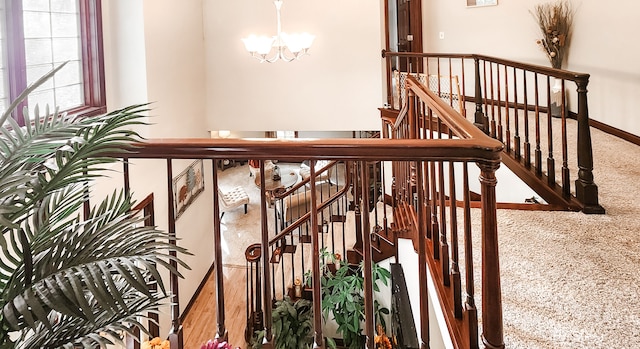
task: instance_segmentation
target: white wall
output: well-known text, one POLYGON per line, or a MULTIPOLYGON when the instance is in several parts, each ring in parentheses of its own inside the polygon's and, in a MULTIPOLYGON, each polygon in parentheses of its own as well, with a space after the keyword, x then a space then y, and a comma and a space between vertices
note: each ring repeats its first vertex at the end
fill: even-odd
POLYGON ((156 125, 152 128, 152 137, 208 137, 208 132, 204 126, 205 100, 206 94, 204 77, 205 73, 202 4, 201 0, 178 1, 172 0, 144 0, 144 25, 147 77, 149 100, 153 102, 152 122, 156 125))
POLYGON ((102 7, 103 17, 103 30, 106 94, 109 111, 121 108, 129 105, 148 102, 145 44, 142 0, 134 1, 117 0, 105 3, 102 7))
POLYGON ((312 0, 284 1, 282 8, 283 31, 294 32, 306 31, 315 34, 316 38, 309 55, 296 62, 259 63, 247 53, 240 39, 251 34, 276 35, 275 9, 271 1, 242 0, 224 1, 204 0, 204 12, 207 76, 207 119, 212 130, 221 129, 243 131, 268 130, 366 130, 380 128, 378 108, 382 105, 381 50, 381 10, 379 1, 363 0, 338 1, 334 0, 316 1, 312 0))
MULTIPOLYGON (((590 117, 594 119, 640 136, 640 120, 635 113, 637 97, 640 93, 640 65, 636 63, 640 48, 633 36, 640 28, 640 4, 633 0, 619 0, 613 4, 609 2, 572 0, 576 13, 574 19, 574 31, 565 69, 591 74, 588 92, 590 117)), ((529 11, 538 3, 547 2, 538 0, 499 0, 497 6, 466 8, 464 1, 437 0, 423 1, 424 48, 428 52, 479 53, 541 65, 550 66, 544 54, 534 42, 539 36, 537 23, 529 11), (438 39, 439 32, 445 32, 445 40, 438 39)))
MULTIPOLYGON (((109 111, 133 104, 151 102, 150 126, 138 129, 143 136, 152 138, 169 137, 208 137, 204 114, 205 103, 203 26, 201 13, 202 1, 184 1, 179 3, 169 0, 111 0, 103 2, 103 25, 105 49, 105 69, 108 107, 109 111)), ((189 249, 195 256, 183 256, 192 270, 180 269, 186 279, 180 281, 180 303, 182 312, 213 261, 211 169, 211 161, 205 161, 205 192, 201 194, 177 222, 176 233, 180 240, 178 244, 189 249)), ((140 160, 131 165, 131 185, 134 197, 139 200, 151 193, 155 196, 156 225, 164 231, 168 231, 168 198, 166 160, 140 160)), ((107 192, 123 185, 120 173, 113 173, 111 182, 104 180, 95 192, 107 192)), ((177 160, 173 162, 173 177, 189 165, 191 160, 177 160)), ((165 333, 169 325, 168 319, 169 307, 161 316, 161 331, 165 333)), ((114 166, 120 172, 121 166, 114 166)))

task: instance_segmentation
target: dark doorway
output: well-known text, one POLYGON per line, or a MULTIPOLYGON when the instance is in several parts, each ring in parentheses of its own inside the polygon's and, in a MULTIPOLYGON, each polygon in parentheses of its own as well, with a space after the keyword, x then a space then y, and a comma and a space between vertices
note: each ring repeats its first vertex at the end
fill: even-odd
MULTIPOLYGON (((387 4, 386 23, 387 32, 386 33, 387 50, 394 52, 422 52, 423 47, 422 40, 422 23, 421 2, 417 0, 386 0, 387 4)), ((394 64, 393 68, 403 71, 408 71, 409 61, 400 59, 394 64)))

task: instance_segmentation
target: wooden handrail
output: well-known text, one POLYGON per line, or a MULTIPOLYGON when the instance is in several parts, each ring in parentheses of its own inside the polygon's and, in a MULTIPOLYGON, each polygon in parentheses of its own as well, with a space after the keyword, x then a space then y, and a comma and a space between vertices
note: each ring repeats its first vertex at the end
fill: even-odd
MULTIPOLYGON (((437 111, 439 119, 447 125, 449 129, 453 130, 455 136, 465 139, 483 139, 486 135, 486 134, 474 126, 447 104, 433 92, 429 90, 415 78, 409 75, 407 78, 407 89, 411 89, 422 101, 432 109, 437 111)), ((492 140, 495 145, 501 150, 503 146, 502 143, 488 137, 487 138, 492 140)))
POLYGON ((221 139, 197 138, 153 139, 133 144, 129 147, 99 154, 101 156, 120 158, 177 159, 191 159, 195 158, 210 159, 250 159, 267 160, 274 159, 295 162, 311 159, 316 160, 324 159, 381 161, 442 160, 470 161, 499 160, 503 144, 485 136, 477 139, 435 139, 428 142, 417 139, 293 139, 288 140, 254 139, 221 139))
POLYGON ((405 120, 408 114, 408 104, 405 104, 401 109, 392 127, 393 130, 397 130, 400 126, 405 120))
POLYGON ((486 55, 476 54, 444 53, 424 53, 402 52, 392 52, 383 50, 382 57, 385 58, 389 57, 412 58, 443 58, 466 59, 474 59, 483 60, 533 72, 572 81, 589 80, 590 74, 552 68, 545 66, 509 60, 486 55))

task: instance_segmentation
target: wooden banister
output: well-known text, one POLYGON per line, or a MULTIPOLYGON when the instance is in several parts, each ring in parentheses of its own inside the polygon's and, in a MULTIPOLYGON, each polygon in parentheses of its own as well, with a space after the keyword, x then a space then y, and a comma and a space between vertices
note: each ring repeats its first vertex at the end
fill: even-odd
MULTIPOLYGON (((221 159, 241 160, 249 158, 258 160, 260 165, 260 242, 263 257, 260 261, 260 302, 263 306, 264 344, 270 347, 273 341, 271 305, 276 294, 273 278, 273 264, 268 257, 271 249, 278 241, 269 233, 267 201, 265 190, 265 161, 273 159, 292 162, 310 161, 311 210, 301 219, 310 221, 311 240, 314 257, 320 253, 324 232, 318 231, 323 211, 329 204, 316 201, 316 175, 336 163, 328 165, 317 171, 314 165, 317 160, 330 160, 356 163, 358 169, 349 174, 355 176, 355 181, 346 180, 344 187, 331 195, 327 201, 333 201, 351 188, 355 205, 356 228, 365 263, 365 302, 367 347, 373 347, 374 327, 372 314, 373 306, 371 271, 372 256, 370 211, 377 203, 379 185, 370 183, 369 162, 392 161, 394 169, 394 188, 400 194, 389 201, 408 207, 419 205, 420 224, 412 224, 416 228, 429 228, 421 231, 420 258, 422 264, 420 278, 426 284, 426 260, 439 260, 438 274, 450 274, 442 263, 449 264, 447 260, 438 256, 448 255, 448 242, 455 234, 437 233, 446 228, 444 206, 456 197, 444 197, 446 189, 442 181, 435 182, 434 178, 444 179, 443 162, 460 163, 476 162, 484 165, 483 178, 492 178, 501 158, 502 143, 487 136, 434 93, 409 75, 407 85, 413 103, 408 108, 407 116, 398 124, 398 137, 412 136, 416 139, 299 139, 285 140, 263 139, 159 139, 133 144, 126 148, 99 155, 131 159, 166 159, 169 230, 174 238, 176 228, 173 216, 172 159, 212 159, 213 169, 221 159), (445 129, 450 137, 442 137, 445 129)), ((489 316, 483 326, 483 335, 491 345, 500 343, 502 334, 500 292, 494 292, 499 286, 499 262, 497 248, 481 253, 487 264, 483 271, 490 281, 483 283, 483 320, 485 311, 498 313, 489 316)), ((216 294, 216 336, 226 338, 224 285, 219 264, 222 260, 219 211, 217 196, 218 176, 214 173, 213 204, 212 214, 214 223, 216 294)), ((315 315, 315 345, 324 347, 324 336, 321 328, 322 322, 320 279, 318 258, 313 258, 312 278, 315 315)), ((482 234, 492 243, 497 242, 495 212, 487 212, 482 234)), ((492 186, 488 180, 481 210, 495 210, 495 195, 491 195, 492 186)), ((172 328, 180 329, 179 306, 172 306, 172 328)), ((460 333, 460 320, 453 316, 450 331, 460 333)), ((276 238, 282 238, 294 229, 278 231, 276 238)), ((428 343, 427 329, 421 329, 423 343, 428 343)), ((472 310, 465 306, 464 319, 468 318, 472 310)), ((427 315, 425 302, 421 307, 421 316, 427 315)), ((446 286, 441 284, 438 291, 446 293, 446 286)), ((172 336, 173 341, 181 342, 181 336, 172 336)), ((428 297, 424 289, 420 297, 428 297)), ((424 326, 429 326, 425 317, 424 326)), ((455 302, 462 302, 459 296, 455 302)))
MULTIPOLYGON (((415 70, 407 73, 439 74, 443 71, 448 71, 450 75, 462 76, 462 100, 474 103, 473 121, 477 128, 505 144, 505 155, 514 159, 506 164, 531 187, 546 186, 543 190, 536 189, 539 195, 552 207, 563 207, 570 210, 581 210, 585 213, 605 213, 604 208, 599 204, 598 189, 593 176, 593 160, 588 110, 587 87, 590 74, 558 69, 478 54, 384 52, 382 56, 388 61, 388 80, 392 80, 393 58, 413 62, 417 60, 424 63, 407 65, 415 70), (575 150, 567 149, 573 140, 566 137, 570 119, 577 120, 575 150), (466 61, 474 63, 474 73, 472 78, 464 79, 466 61), (559 104, 559 111, 557 115, 552 112, 552 99, 559 104), (576 111, 569 110, 568 102, 576 100, 576 111), (571 168, 571 159, 577 159, 577 169, 571 168), (553 144, 553 134, 563 140, 553 144), (546 169, 543 165, 543 153, 549 154, 546 158, 546 169), (542 125, 541 115, 546 117, 546 125, 542 125), (570 84, 575 84, 576 90, 571 92, 570 84), (563 120, 557 123, 551 120, 555 117, 563 120), (554 97, 557 92, 552 93, 552 89, 559 91, 559 97, 554 97), (466 90, 474 97, 466 97, 466 90), (548 139, 545 143, 542 134, 548 139)), ((387 92, 389 105, 395 105, 391 83, 387 92)), ((391 113, 383 112, 382 118, 389 123, 391 113)), ((461 114, 467 116, 466 105, 461 114)), ((395 120, 396 126, 401 121, 395 120)))

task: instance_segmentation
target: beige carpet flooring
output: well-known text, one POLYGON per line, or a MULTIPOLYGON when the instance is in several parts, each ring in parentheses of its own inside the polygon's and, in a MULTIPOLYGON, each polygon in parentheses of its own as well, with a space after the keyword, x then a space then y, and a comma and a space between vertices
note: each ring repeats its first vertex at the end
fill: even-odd
POLYGON ((640 148, 592 128, 596 184, 599 188, 600 202, 606 209, 606 215, 589 215, 571 212, 543 212, 498 210, 498 218, 505 333, 505 341, 508 348, 640 348, 640 205, 637 200, 640 195, 640 171, 637 162, 640 157, 640 148))
MULTIPOLYGON (((573 212, 544 212, 509 210, 498 210, 500 254, 505 342, 507 348, 640 348, 640 204, 636 201, 640 196, 640 169, 636 163, 640 156, 640 148, 592 128, 595 167, 594 173, 600 194, 600 202, 607 211, 605 215, 589 215, 573 212)), ((223 219, 224 252, 224 265, 245 265, 243 253, 247 245, 257 242, 254 233, 259 230, 259 189, 255 186, 245 165, 221 171, 221 188, 244 185, 250 197, 249 211, 245 216, 241 208, 226 213, 223 219)), ((275 224, 270 217, 269 226, 275 224)))

